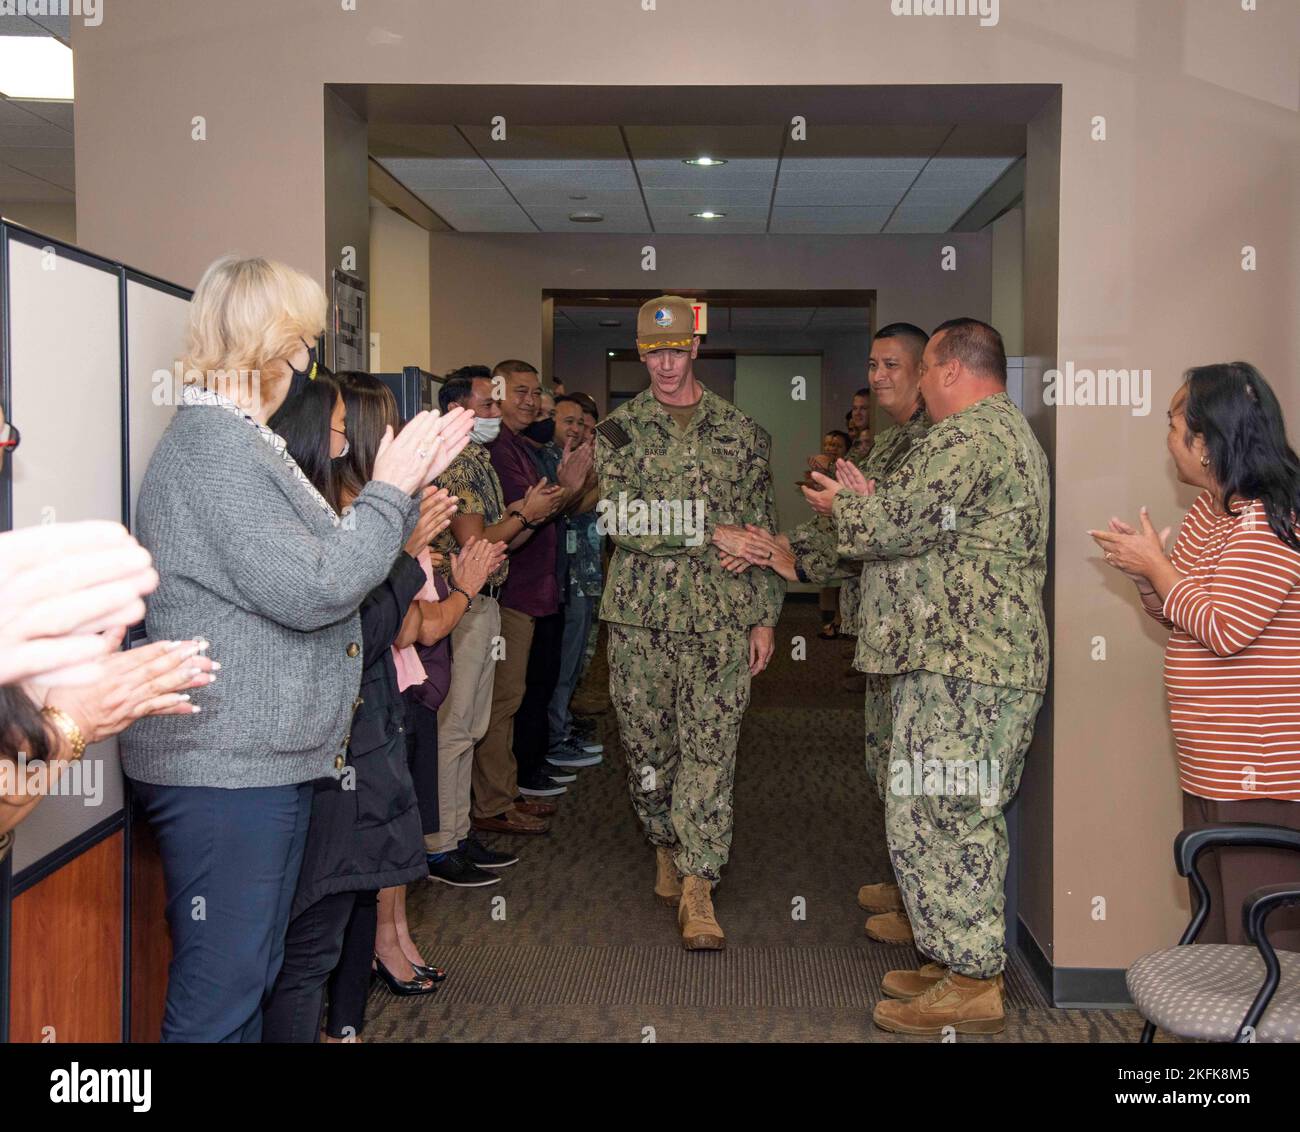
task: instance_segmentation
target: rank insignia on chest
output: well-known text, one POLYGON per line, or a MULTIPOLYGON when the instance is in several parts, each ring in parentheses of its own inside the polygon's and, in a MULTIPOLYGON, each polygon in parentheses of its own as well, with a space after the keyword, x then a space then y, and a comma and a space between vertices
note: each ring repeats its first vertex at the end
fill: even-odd
POLYGON ((618 450, 632 443, 631 438, 617 421, 607 419, 596 426, 596 431, 613 448, 618 450))

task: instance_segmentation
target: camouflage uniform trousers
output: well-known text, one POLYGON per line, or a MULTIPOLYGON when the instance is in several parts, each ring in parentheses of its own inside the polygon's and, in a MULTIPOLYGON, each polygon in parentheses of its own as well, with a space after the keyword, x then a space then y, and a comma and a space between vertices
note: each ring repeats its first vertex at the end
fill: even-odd
POLYGON ((889 784, 889 767, 891 755, 893 720, 890 692, 890 677, 886 675, 866 674, 865 708, 866 733, 865 756, 866 769, 870 780, 876 788, 881 801, 885 803, 889 784))
POLYGON ((1004 926, 1004 885, 1009 853, 1004 811, 1018 789, 1025 756, 1043 697, 1041 692, 993 686, 919 670, 891 677, 892 737, 885 804, 886 835, 892 862, 919 952, 969 978, 991 978, 1005 967, 1004 926))
POLYGON ((628 783, 633 806, 651 844, 676 849, 675 860, 679 872, 717 881, 728 858, 733 828, 733 788, 736 754, 742 719, 750 699, 747 628, 729 628, 705 633, 685 633, 612 623, 608 623, 608 656, 611 696, 628 762, 628 783))

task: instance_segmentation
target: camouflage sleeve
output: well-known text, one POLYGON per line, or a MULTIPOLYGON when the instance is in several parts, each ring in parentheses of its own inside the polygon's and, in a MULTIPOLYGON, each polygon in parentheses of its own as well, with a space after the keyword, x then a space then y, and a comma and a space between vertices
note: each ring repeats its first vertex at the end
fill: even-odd
POLYGON ((811 519, 786 533, 799 566, 813 583, 826 586, 833 582, 858 577, 862 568, 850 559, 841 558, 837 549, 837 535, 834 521, 830 516, 816 515, 811 519))
MULTIPOLYGON (((772 479, 770 469, 770 436, 761 426, 755 426, 752 455, 741 481, 742 523, 751 523, 773 532, 777 530, 777 519, 772 479)), ((751 568, 749 572, 753 577, 758 608, 757 626, 775 627, 779 619, 786 589, 786 581, 773 571, 751 568)))
POLYGON ((630 445, 616 449, 605 436, 601 435, 598 441, 595 459, 599 489, 599 498, 596 505, 598 533, 608 535, 615 545, 629 551, 654 556, 685 555, 694 556, 703 554, 710 546, 707 536, 681 534, 629 534, 624 519, 628 518, 628 507, 635 501, 645 499, 630 445))
POLYGON ((837 549, 841 556, 864 560, 878 560, 917 556, 930 547, 953 539, 963 506, 980 478, 988 473, 975 436, 959 429, 941 430, 937 425, 911 452, 906 460, 889 478, 887 486, 872 495, 858 495, 848 491, 838 492, 831 507, 837 533, 837 549))

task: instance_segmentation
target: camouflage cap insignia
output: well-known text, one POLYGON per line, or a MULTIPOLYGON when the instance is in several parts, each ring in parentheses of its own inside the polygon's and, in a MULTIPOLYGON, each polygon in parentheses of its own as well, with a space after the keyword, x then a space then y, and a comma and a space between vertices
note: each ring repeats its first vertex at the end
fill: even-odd
POLYGON ((606 419, 596 426, 597 433, 601 435, 611 447, 617 450, 632 443, 631 438, 617 421, 606 419))

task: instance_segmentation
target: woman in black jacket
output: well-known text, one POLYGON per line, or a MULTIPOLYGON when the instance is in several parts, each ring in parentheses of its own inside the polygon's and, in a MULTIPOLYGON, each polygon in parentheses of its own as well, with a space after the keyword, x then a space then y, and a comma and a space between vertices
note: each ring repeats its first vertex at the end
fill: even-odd
MULTIPOLYGON (((419 811, 407 764, 403 701, 398 691, 392 649, 409 607, 427 579, 414 555, 448 524, 455 505, 443 491, 425 490, 418 525, 384 582, 369 593, 360 607, 364 668, 339 776, 313 783, 312 811, 302 869, 291 912, 283 965, 263 1014, 264 1042, 317 1042, 326 983, 337 966, 347 932, 374 935, 375 899, 378 889, 415 880, 426 873, 419 811)), ((347 434, 338 385, 325 374, 285 406, 271 422, 303 469, 315 469, 316 488, 335 504, 351 502, 339 497, 328 457, 346 454, 346 447, 331 438, 347 434)), ((332 994, 363 1003, 369 976, 369 964, 332 984, 332 994)), ((393 973, 389 984, 407 993, 430 993, 434 982, 411 971, 393 973)))

